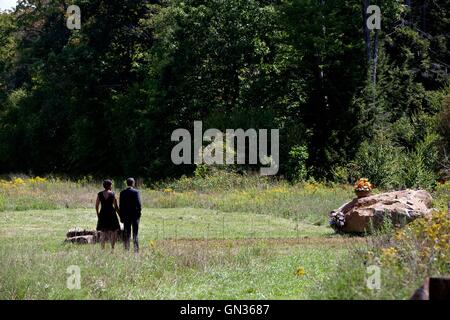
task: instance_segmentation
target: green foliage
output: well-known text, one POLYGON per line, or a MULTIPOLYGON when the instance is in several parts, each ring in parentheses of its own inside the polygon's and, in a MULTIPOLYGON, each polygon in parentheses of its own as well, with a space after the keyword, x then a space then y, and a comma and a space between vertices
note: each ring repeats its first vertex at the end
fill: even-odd
POLYGON ((352 180, 357 176, 363 176, 368 178, 376 187, 385 188, 432 188, 435 184, 439 157, 438 146, 438 136, 433 134, 425 136, 424 140, 419 142, 412 151, 408 151, 407 149, 396 146, 392 141, 382 134, 378 134, 372 142, 363 142, 356 156, 355 162, 351 163, 346 169, 341 169, 336 174, 344 175, 352 173, 351 179, 347 175, 347 180, 352 180))
POLYGON ((350 165, 344 166, 346 165, 342 166, 336 166, 332 168, 331 172, 332 176, 332 180, 338 183, 340 183, 344 184, 353 182, 357 180, 358 178, 356 173, 351 170, 350 165))
POLYGON ((443 103, 442 109, 440 112, 437 116, 438 128, 438 130, 442 137, 442 142, 443 146, 447 153, 448 155, 450 152, 450 125, 449 127, 450 121, 450 93, 444 98, 443 103))
POLYGON ((154 211, 144 211, 140 226, 140 255, 136 258, 123 250, 123 244, 117 245, 114 254, 109 254, 109 246, 103 251, 98 244, 80 246, 61 243, 65 232, 75 226, 86 226, 95 225, 95 212, 84 210, 66 210, 36 211, 8 213, 8 221, 0 221, 0 277, 2 281, 1 299, 207 299, 308 299, 315 290, 310 290, 333 269, 336 259, 348 250, 348 244, 343 246, 340 238, 326 237, 322 227, 309 226, 301 232, 309 238, 296 240, 291 220, 278 218, 261 219, 261 215, 236 213, 226 215, 225 234, 222 233, 222 214, 214 210, 180 208, 154 211), (70 264, 79 266, 82 273, 80 290, 67 289, 67 268, 70 264), (293 237, 288 241, 282 239, 262 238, 255 241, 245 239, 250 233, 249 219, 256 221, 256 236, 261 236, 261 226, 275 235, 293 237), (29 230, 34 230, 38 227, 42 234, 37 242, 35 234, 31 235, 29 230), (300 266, 306 271, 302 278, 294 273, 300 266), (206 239, 206 223, 210 223, 210 235, 206 239), (164 237, 162 230, 162 221, 166 221, 164 237), (309 229, 322 231, 315 234, 310 234, 309 229), (332 241, 333 245, 324 244, 325 241, 332 241), (155 229, 154 221, 158 223, 159 229, 155 229))
POLYGON ((355 159, 355 166, 358 176, 362 177, 366 177, 377 187, 391 188, 398 185, 398 173, 401 167, 401 161, 402 151, 397 147, 393 145, 386 136, 379 134, 370 142, 364 141, 359 149, 355 159))
POLYGON ((204 164, 198 164, 194 172, 195 177, 200 178, 204 178, 209 174, 210 170, 209 166, 208 166, 204 164))
POLYGON ((449 247, 450 223, 446 212, 434 213, 431 219, 420 218, 413 222, 403 229, 375 235, 367 240, 367 245, 354 248, 348 255, 341 259, 334 271, 326 277, 325 290, 319 295, 328 299, 409 299, 418 288, 423 285, 424 281, 427 277, 441 277, 446 276, 450 262, 449 247), (369 289, 366 284, 369 274, 367 266, 378 266, 380 270, 380 289, 369 289))
MULTIPOLYGON (((371 33, 373 56, 377 52, 378 61, 367 59, 360 3, 348 1, 211 0, 121 1, 80 0, 73 2, 82 8, 82 29, 71 31, 65 27, 65 8, 56 0, 46 1, 24 0, 13 13, 0 13, 0 172, 56 173, 74 175, 140 176, 153 180, 195 173, 195 166, 176 166, 170 161, 171 133, 176 128, 192 129, 193 120, 202 120, 205 128, 280 128, 280 174, 295 180, 310 178, 351 182, 358 173, 372 177, 379 186, 393 187, 432 185, 435 174, 448 149, 447 111, 441 107, 448 78, 446 68, 450 63, 448 33, 448 1, 427 2, 426 8, 414 2, 408 10, 396 0, 383 1, 383 30, 371 33), (442 137, 438 157, 425 155, 422 143, 436 132, 442 137), (380 141, 379 132, 386 136, 380 141)), ((254 170, 250 165, 234 169, 241 171, 254 170)))
POLYGON ((305 181, 307 177, 308 171, 307 172, 306 162, 308 158, 308 151, 306 147, 297 145, 292 147, 289 153, 289 168, 287 172, 287 175, 290 180, 297 182, 301 181, 305 181))
POLYGON ((448 210, 448 205, 450 202, 450 182, 448 181, 444 183, 439 183, 436 187, 434 194, 433 193, 434 205, 435 207, 442 211, 448 210))
MULTIPOLYGON (((429 220, 420 219, 394 235, 392 225, 386 221, 382 230, 367 238, 332 235, 332 230, 324 224, 328 217, 328 212, 354 196, 350 186, 328 187, 322 184, 304 183, 293 185, 286 182, 221 172, 204 177, 184 178, 158 186, 163 190, 140 188, 144 207, 140 230, 141 251, 138 259, 132 259, 118 244, 113 255, 106 253, 97 245, 81 246, 63 245, 61 237, 70 229, 76 226, 90 229, 95 226, 96 218, 92 208, 95 196, 102 184, 87 176, 75 182, 57 178, 30 178, 23 176, 0 181, 0 209, 5 218, 0 223, 0 276, 3 280, 0 297, 7 299, 123 299, 125 291, 127 298, 152 299, 177 298, 182 299, 207 298, 242 299, 283 298, 333 299, 406 299, 421 285, 426 276, 444 276, 448 270, 449 219, 445 211, 429 220), (83 271, 81 290, 67 290, 66 285, 66 273, 60 271, 74 264, 80 266, 83 271), (367 266, 379 264, 382 268, 381 291, 366 288, 367 266)), ((439 208, 446 208, 450 193, 450 183, 439 184, 433 196, 439 208)))
POLYGON ((438 158, 437 141, 437 136, 426 136, 424 141, 420 142, 412 152, 407 153, 404 157, 404 161, 402 165, 402 173, 401 182, 407 187, 415 187, 430 188, 434 186, 437 177, 436 172, 438 158))

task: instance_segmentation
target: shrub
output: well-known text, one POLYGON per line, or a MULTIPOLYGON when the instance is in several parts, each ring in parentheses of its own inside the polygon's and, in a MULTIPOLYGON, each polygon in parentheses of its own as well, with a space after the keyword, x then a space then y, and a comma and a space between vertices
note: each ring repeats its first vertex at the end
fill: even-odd
POLYGON ((379 134, 370 142, 366 141, 362 143, 358 151, 354 162, 348 165, 347 171, 338 168, 333 171, 334 176, 342 180, 342 176, 345 172, 350 176, 350 172, 359 176, 364 176, 370 179, 376 187, 387 188, 432 188, 435 184, 437 177, 437 169, 439 160, 438 145, 438 136, 434 134, 425 135, 424 139, 416 144, 415 148, 411 151, 401 148, 397 146, 385 136, 379 134))
POLYGON ((296 182, 305 181, 307 177, 307 171, 306 162, 309 156, 308 151, 306 146, 295 145, 297 146, 293 146, 289 152, 289 163, 287 167, 287 177, 291 180, 296 182))
POLYGON ((205 164, 201 164, 197 165, 195 170, 194 173, 195 177, 205 178, 210 172, 211 171, 209 166, 205 164))
POLYGON ((433 205, 440 210, 449 210, 447 209, 449 202, 450 204, 450 181, 446 181, 448 182, 436 184, 437 185, 433 194, 434 201, 433 205))
POLYGON ((427 135, 423 141, 418 143, 414 151, 404 154, 400 182, 403 187, 415 187, 430 188, 434 185, 437 178, 436 171, 438 159, 438 151, 436 146, 437 136, 433 135, 427 135))
POLYGON ((355 161, 353 165, 355 170, 359 176, 367 177, 376 187, 383 187, 388 188, 397 187, 399 178, 398 175, 401 167, 401 157, 402 153, 400 148, 393 145, 393 144, 388 138, 383 135, 377 135, 372 142, 364 141, 361 145, 357 153, 355 161))
POLYGON ((450 150, 450 125, 449 127, 450 121, 450 94, 444 98, 443 105, 441 112, 437 115, 438 129, 438 130, 440 134, 443 138, 443 143, 444 147, 448 150, 450 150))
POLYGON ((330 274, 326 280, 325 293, 325 298, 356 299, 404 299, 409 298, 422 283, 426 277, 434 276, 435 277, 447 275, 450 267, 450 220, 448 214, 443 211, 434 214, 430 219, 424 218, 415 220, 403 229, 394 230, 388 227, 385 232, 379 233, 372 237, 368 237, 366 246, 353 249, 349 257, 342 259, 334 273, 330 274), (381 290, 369 290, 366 285, 367 267, 372 265, 378 266, 381 271, 381 290))

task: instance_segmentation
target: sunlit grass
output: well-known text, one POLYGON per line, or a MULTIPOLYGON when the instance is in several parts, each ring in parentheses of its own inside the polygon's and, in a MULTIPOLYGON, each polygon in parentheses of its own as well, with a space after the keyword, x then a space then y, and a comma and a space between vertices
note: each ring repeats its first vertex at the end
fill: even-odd
MULTIPOLYGON (((187 182, 171 185, 161 185, 159 189, 141 187, 141 195, 144 207, 151 208, 168 208, 191 207, 209 209, 225 212, 248 212, 289 218, 319 225, 327 225, 327 213, 354 197, 350 186, 341 186, 331 187, 316 183, 299 184, 293 186, 281 181, 244 177, 220 175, 221 181, 216 177, 205 179, 180 179, 187 182), (194 188, 188 191, 188 187, 194 188)), ((82 181, 77 182, 57 179, 25 178, 13 178, 8 181, 2 180, 0 184, 0 211, 44 210, 70 208, 93 208, 97 192, 101 191, 101 183, 82 181)), ((116 192, 120 191, 120 186, 115 186, 116 192)))
MULTIPOLYGON (((353 198, 352 187, 311 183, 291 185, 284 181, 224 174, 205 178, 185 178, 156 186, 140 188, 144 207, 140 230, 141 254, 137 257, 125 252, 120 243, 113 254, 97 245, 72 245, 63 243, 67 230, 76 227, 95 229, 97 219, 94 209, 95 197, 102 185, 87 178, 79 181, 20 176, 0 180, 0 298, 9 299, 285 299, 408 298, 425 273, 416 264, 404 263, 387 266, 383 274, 384 290, 377 292, 368 290, 365 284, 367 264, 371 257, 395 260, 403 250, 415 258, 414 250, 426 251, 436 243, 435 235, 448 234, 428 223, 421 234, 429 236, 431 244, 416 245, 410 241, 404 245, 392 246, 393 239, 398 242, 401 232, 393 238, 384 236, 367 238, 338 236, 327 226, 328 212, 353 198), (69 265, 78 265, 82 271, 81 290, 69 290, 66 286, 67 275, 66 270, 69 265), (398 266, 406 266, 408 273, 398 266)), ((434 193, 436 207, 445 210, 450 190, 447 183, 438 186, 434 193)), ((431 259, 427 270, 445 270, 449 252, 442 251, 444 262, 438 265, 431 259)), ((121 186, 119 181, 115 186, 118 192, 121 186)))
POLYGON ((143 213, 140 236, 142 253, 137 257, 124 251, 120 244, 112 254, 98 245, 80 245, 62 244, 67 230, 73 227, 93 228, 96 221, 94 211, 81 209, 11 211, 3 212, 0 227, 0 298, 7 299, 160 299, 284 299, 308 298, 312 290, 319 290, 317 285, 328 271, 335 266, 338 256, 344 253, 349 243, 348 239, 333 235, 328 227, 303 224, 296 231, 296 223, 290 219, 247 213, 226 213, 203 209, 181 208, 177 209, 146 209, 143 213), (71 264, 81 267, 82 283, 80 290, 70 290, 66 288, 67 275, 66 270, 71 264), (305 271, 305 277, 297 277, 296 270, 301 266, 305 271), (166 231, 162 234, 162 222, 166 231), (253 229, 250 222, 253 218, 253 229))

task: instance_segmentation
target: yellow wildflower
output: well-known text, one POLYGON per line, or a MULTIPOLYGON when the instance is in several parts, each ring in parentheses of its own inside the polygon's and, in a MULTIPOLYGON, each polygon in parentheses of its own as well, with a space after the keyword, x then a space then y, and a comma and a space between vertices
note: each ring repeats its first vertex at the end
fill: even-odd
POLYGON ((43 183, 47 181, 47 179, 45 178, 41 178, 43 177, 36 176, 35 178, 31 178, 30 177, 29 182, 34 183, 43 183))
POLYGON ((404 238, 404 232, 401 230, 400 230, 396 232, 395 236, 395 240, 400 241, 404 238))
POLYGON ((388 264, 393 263, 397 261, 397 253, 398 253, 397 249, 393 247, 388 247, 390 248, 385 248, 381 249, 382 253, 381 258, 381 262, 384 264, 388 264))
POLYGON ((396 248, 392 247, 388 247, 390 248, 383 248, 382 251, 383 256, 388 257, 394 257, 396 256, 398 252, 396 248))
POLYGON ((13 184, 17 185, 21 185, 25 184, 25 181, 21 178, 16 178, 13 180, 13 184))
POLYGON ((279 188, 273 188, 271 191, 271 192, 276 193, 287 193, 288 191, 287 189, 282 187, 277 187, 279 188))
POLYGON ((150 240, 149 242, 149 246, 151 249, 155 249, 156 247, 156 241, 154 240, 150 240))
POLYGON ((295 275, 298 277, 302 277, 306 275, 305 269, 303 267, 299 267, 295 272, 295 275))

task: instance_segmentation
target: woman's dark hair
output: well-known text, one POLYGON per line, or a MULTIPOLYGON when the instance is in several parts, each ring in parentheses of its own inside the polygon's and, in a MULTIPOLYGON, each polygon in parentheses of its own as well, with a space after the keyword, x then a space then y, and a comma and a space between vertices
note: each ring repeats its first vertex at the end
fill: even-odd
POLYGON ((112 185, 112 181, 108 179, 103 181, 103 186, 105 189, 109 189, 112 185))

